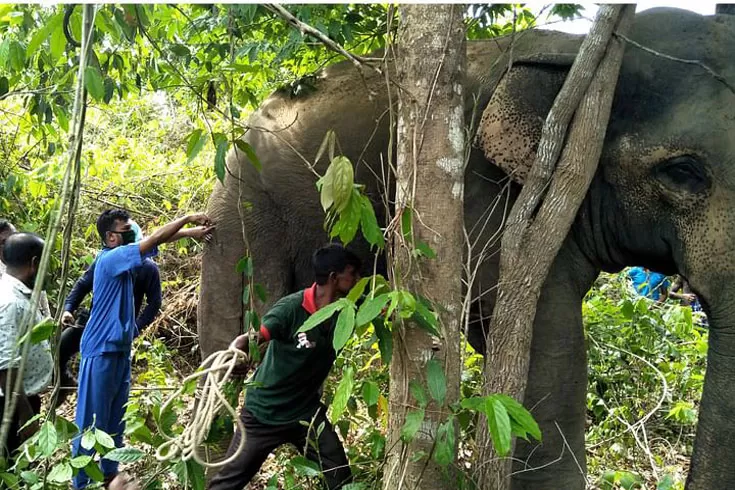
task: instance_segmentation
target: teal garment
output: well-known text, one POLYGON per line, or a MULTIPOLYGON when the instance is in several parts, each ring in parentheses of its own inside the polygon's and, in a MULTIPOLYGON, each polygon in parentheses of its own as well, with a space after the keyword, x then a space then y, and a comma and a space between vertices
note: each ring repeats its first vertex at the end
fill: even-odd
POLYGON ((646 269, 642 267, 633 267, 628 270, 627 275, 632 281, 634 288, 640 295, 656 301, 661 300, 663 292, 670 288, 670 282, 665 275, 652 271, 646 269))

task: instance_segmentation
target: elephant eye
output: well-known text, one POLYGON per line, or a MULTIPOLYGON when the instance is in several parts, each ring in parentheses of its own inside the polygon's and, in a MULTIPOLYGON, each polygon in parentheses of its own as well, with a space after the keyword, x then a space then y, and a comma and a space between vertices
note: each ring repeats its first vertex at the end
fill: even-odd
POLYGON ((708 189, 711 183, 709 177, 705 171, 703 165, 695 157, 688 155, 684 155, 671 158, 654 167, 654 176, 666 186, 674 190, 685 191, 691 193, 699 193, 708 189))

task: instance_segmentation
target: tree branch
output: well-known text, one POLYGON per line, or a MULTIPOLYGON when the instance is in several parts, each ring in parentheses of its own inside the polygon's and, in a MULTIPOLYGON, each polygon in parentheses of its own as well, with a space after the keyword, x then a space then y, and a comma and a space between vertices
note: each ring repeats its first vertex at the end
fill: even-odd
POLYGON ((311 36, 318 40, 329 49, 338 53, 350 60, 356 67, 367 66, 382 74, 382 69, 369 63, 367 59, 351 53, 317 29, 299 20, 284 8, 276 4, 265 4, 264 7, 282 18, 294 27, 298 29, 302 34, 311 36))

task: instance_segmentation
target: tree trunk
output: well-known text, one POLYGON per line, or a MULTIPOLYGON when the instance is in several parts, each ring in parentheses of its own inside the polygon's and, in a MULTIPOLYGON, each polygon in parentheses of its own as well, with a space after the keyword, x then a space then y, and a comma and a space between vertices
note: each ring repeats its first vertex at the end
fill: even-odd
MULTIPOLYGON (((504 393, 523 403, 529 368, 532 329, 541 288, 552 264, 569 230, 596 170, 601 151, 624 47, 622 41, 612 38, 613 30, 625 33, 634 13, 634 6, 603 5, 545 122, 536 159, 519 197, 511 211, 502 240, 498 296, 487 340, 488 350, 485 369, 486 379, 485 394, 504 393)), ((496 457, 486 426, 483 422, 478 438, 479 454, 476 478, 482 489, 506 489, 510 487, 511 459, 496 457)))
MULTIPOLYGON (((394 353, 391 367, 389 453, 383 488, 387 490, 449 488, 446 483, 446 468, 436 463, 437 432, 444 433, 450 425, 456 435, 456 426, 448 408, 459 396, 460 368, 461 288, 463 237, 463 210, 466 139, 464 122, 463 81, 465 70, 465 34, 461 5, 406 5, 401 8, 401 22, 395 56, 397 74, 399 106, 397 145, 396 215, 411 213, 413 235, 407 239, 398 229, 394 236, 392 277, 397 287, 422 295, 437 305, 442 340, 438 341, 412 323, 406 322, 394 327, 394 353), (408 441, 401 441, 400 436, 408 411, 417 410, 418 401, 410 395, 409 381, 417 381, 427 390, 427 363, 432 359, 436 360, 446 376, 446 396, 443 401, 430 403, 425 410, 426 415, 416 436, 408 441), (436 259, 416 258, 414 251, 420 242, 427 244, 438 255, 436 259)), ((456 457, 456 438, 449 438, 450 462, 456 457)))

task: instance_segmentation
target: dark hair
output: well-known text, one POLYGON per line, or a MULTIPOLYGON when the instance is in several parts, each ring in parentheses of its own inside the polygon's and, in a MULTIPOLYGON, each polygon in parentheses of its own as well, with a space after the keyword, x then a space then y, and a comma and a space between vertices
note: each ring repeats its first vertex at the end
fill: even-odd
POLYGON ((10 268, 16 268, 30 265, 33 258, 40 258, 43 252, 45 242, 40 236, 34 233, 20 232, 9 236, 4 245, 2 256, 3 262, 10 268))
POLYGON ((0 219, 0 233, 2 233, 12 229, 14 227, 13 226, 8 220, 4 219, 0 219))
POLYGON ((103 241, 104 242, 107 232, 113 230, 115 225, 115 221, 121 220, 120 221, 126 222, 131 218, 128 212, 122 209, 109 209, 101 213, 97 220, 96 224, 98 233, 103 241))
POLYGON ((314 272, 316 284, 322 285, 326 283, 331 273, 343 273, 348 266, 353 266, 356 271, 361 270, 361 261, 352 251, 348 250, 338 243, 331 243, 322 247, 315 251, 312 257, 312 265, 314 272))

